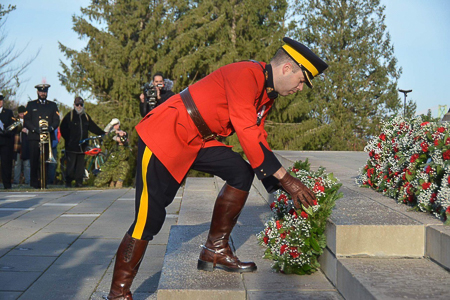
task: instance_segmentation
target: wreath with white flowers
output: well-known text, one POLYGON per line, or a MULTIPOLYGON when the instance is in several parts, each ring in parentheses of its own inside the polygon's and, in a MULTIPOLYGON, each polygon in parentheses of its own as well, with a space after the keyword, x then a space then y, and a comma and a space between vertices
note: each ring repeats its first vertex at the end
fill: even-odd
POLYGON ((280 272, 288 274, 310 274, 316 271, 320 266, 318 259, 326 245, 325 229, 327 219, 330 215, 336 200, 343 196, 338 191, 341 185, 332 173, 327 174, 322 167, 315 171, 310 171, 310 165, 307 159, 305 162, 297 161, 288 171, 293 176, 301 180, 316 196, 318 202, 306 209, 303 205, 301 209, 296 210, 289 194, 280 190, 276 194, 276 200, 271 205, 272 216, 265 224, 265 229, 257 235, 259 243, 266 248, 264 258, 274 260, 273 268, 280 272))

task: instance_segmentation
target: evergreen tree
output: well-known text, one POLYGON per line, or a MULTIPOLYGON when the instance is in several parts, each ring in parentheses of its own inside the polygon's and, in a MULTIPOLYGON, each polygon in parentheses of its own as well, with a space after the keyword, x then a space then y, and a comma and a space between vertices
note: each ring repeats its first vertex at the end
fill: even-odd
POLYGON ((69 92, 86 94, 102 103, 112 103, 119 106, 121 114, 128 117, 138 115, 138 98, 142 84, 151 80, 151 75, 157 71, 165 72, 165 77, 175 80, 175 90, 180 90, 205 76, 220 66, 236 61, 247 59, 268 59, 270 54, 280 45, 280 41, 285 31, 283 24, 287 5, 285 0, 267 0, 256 2, 247 0, 226 2, 217 0, 193 1, 186 0, 156 1, 119 0, 113 2, 105 0, 95 0, 89 7, 81 9, 82 16, 73 17, 75 31, 80 37, 88 39, 88 45, 81 51, 75 51, 60 44, 60 48, 71 62, 70 66, 60 62, 63 70, 58 76, 69 92))
MULTIPOLYGON (((297 0, 294 4, 294 10, 300 12, 296 28, 289 33, 307 45, 330 65, 323 76, 314 80, 314 89, 310 91, 307 87, 301 95, 276 102, 276 112, 270 117, 273 122, 288 122, 300 124, 283 124, 270 130, 278 138, 270 142, 278 149, 281 144, 290 149, 362 150, 368 137, 378 133, 380 120, 400 111, 402 106, 397 90, 397 81, 401 72, 397 65, 389 34, 386 30, 384 9, 379 0, 297 0), (289 138, 285 133, 289 130, 289 138)), ((408 110, 415 110, 414 106, 408 110)))

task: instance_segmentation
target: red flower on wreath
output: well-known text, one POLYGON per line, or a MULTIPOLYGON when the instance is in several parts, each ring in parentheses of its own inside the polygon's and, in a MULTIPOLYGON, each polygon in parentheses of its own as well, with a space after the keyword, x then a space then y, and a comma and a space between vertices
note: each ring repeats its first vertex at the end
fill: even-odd
POLYGON ((425 169, 425 171, 428 175, 430 173, 432 169, 430 165, 428 165, 425 169))
POLYGON ((417 154, 413 154, 410 159, 411 164, 412 163, 416 161, 419 157, 419 154, 415 153, 417 154))
POLYGON ((422 188, 425 190, 427 189, 431 186, 431 182, 425 182, 422 184, 422 188))
POLYGON ((434 145, 437 146, 439 145, 439 140, 437 139, 434 140, 434 145))
POLYGON ((445 160, 449 160, 450 158, 450 149, 448 150, 446 150, 443 154, 444 161, 445 160))
POLYGON ((422 151, 426 153, 428 151, 428 147, 429 147, 427 143, 426 142, 422 142, 420 145, 422 149, 422 151))
POLYGON ((298 251, 296 247, 290 247, 290 249, 289 253, 291 257, 296 258, 300 256, 300 253, 298 251))
POLYGON ((286 245, 282 245, 280 248, 280 254, 286 253, 285 252, 288 246, 286 245))
POLYGON ((425 126, 426 125, 430 123, 428 122, 423 122, 422 124, 421 122, 421 127, 425 126))
POLYGON ((281 220, 277 220, 276 223, 277 230, 278 228, 279 230, 282 226, 281 222, 279 221, 281 220))
POLYGON ((301 217, 305 219, 309 218, 308 217, 308 214, 306 212, 302 211, 301 213, 301 217))
POLYGON ((269 239, 266 235, 263 239, 263 241, 267 246, 269 239))
POLYGON ((288 233, 284 232, 280 234, 280 238, 285 239, 287 235, 287 234, 288 233))
POLYGON ((386 140, 386 136, 383 132, 379 137, 382 141, 385 141, 386 140))
POLYGON ((433 204, 435 201, 437 197, 437 194, 436 193, 432 193, 430 200, 431 203, 433 204))
POLYGON ((294 216, 294 219, 297 219, 298 218, 298 214, 296 212, 294 208, 291 208, 289 212, 290 214, 294 216))
POLYGON ((447 180, 449 185, 450 185, 450 175, 447 180))
POLYGON ((446 140, 445 145, 446 145, 450 144, 450 138, 449 136, 446 140))
POLYGON ((273 202, 270 204, 270 208, 273 209, 275 206, 275 202, 273 202))
POLYGON ((285 194, 281 194, 278 198, 279 203, 280 202, 285 202, 283 203, 287 204, 288 199, 286 195, 285 194))
POLYGON ((440 127, 436 130, 440 133, 442 133, 446 130, 445 129, 444 127, 440 127))

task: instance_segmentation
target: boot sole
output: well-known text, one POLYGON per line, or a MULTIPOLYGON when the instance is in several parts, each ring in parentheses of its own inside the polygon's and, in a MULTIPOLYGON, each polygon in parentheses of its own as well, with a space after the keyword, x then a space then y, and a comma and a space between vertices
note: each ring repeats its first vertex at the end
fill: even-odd
POLYGON ((253 268, 237 269, 239 268, 231 268, 224 265, 218 264, 214 267, 214 264, 210 262, 206 262, 201 260, 198 260, 198 262, 197 269, 200 270, 212 272, 215 269, 220 269, 229 272, 240 273, 253 272, 257 270, 257 265, 253 268))

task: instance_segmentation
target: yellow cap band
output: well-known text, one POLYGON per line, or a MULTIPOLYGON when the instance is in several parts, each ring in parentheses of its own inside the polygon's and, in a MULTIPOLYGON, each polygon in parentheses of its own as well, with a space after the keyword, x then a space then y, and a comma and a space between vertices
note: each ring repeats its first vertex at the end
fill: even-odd
POLYGON ((304 66, 313 76, 314 77, 319 74, 319 72, 316 67, 312 64, 302 55, 298 52, 292 47, 287 44, 282 47, 297 63, 298 63, 304 66))

